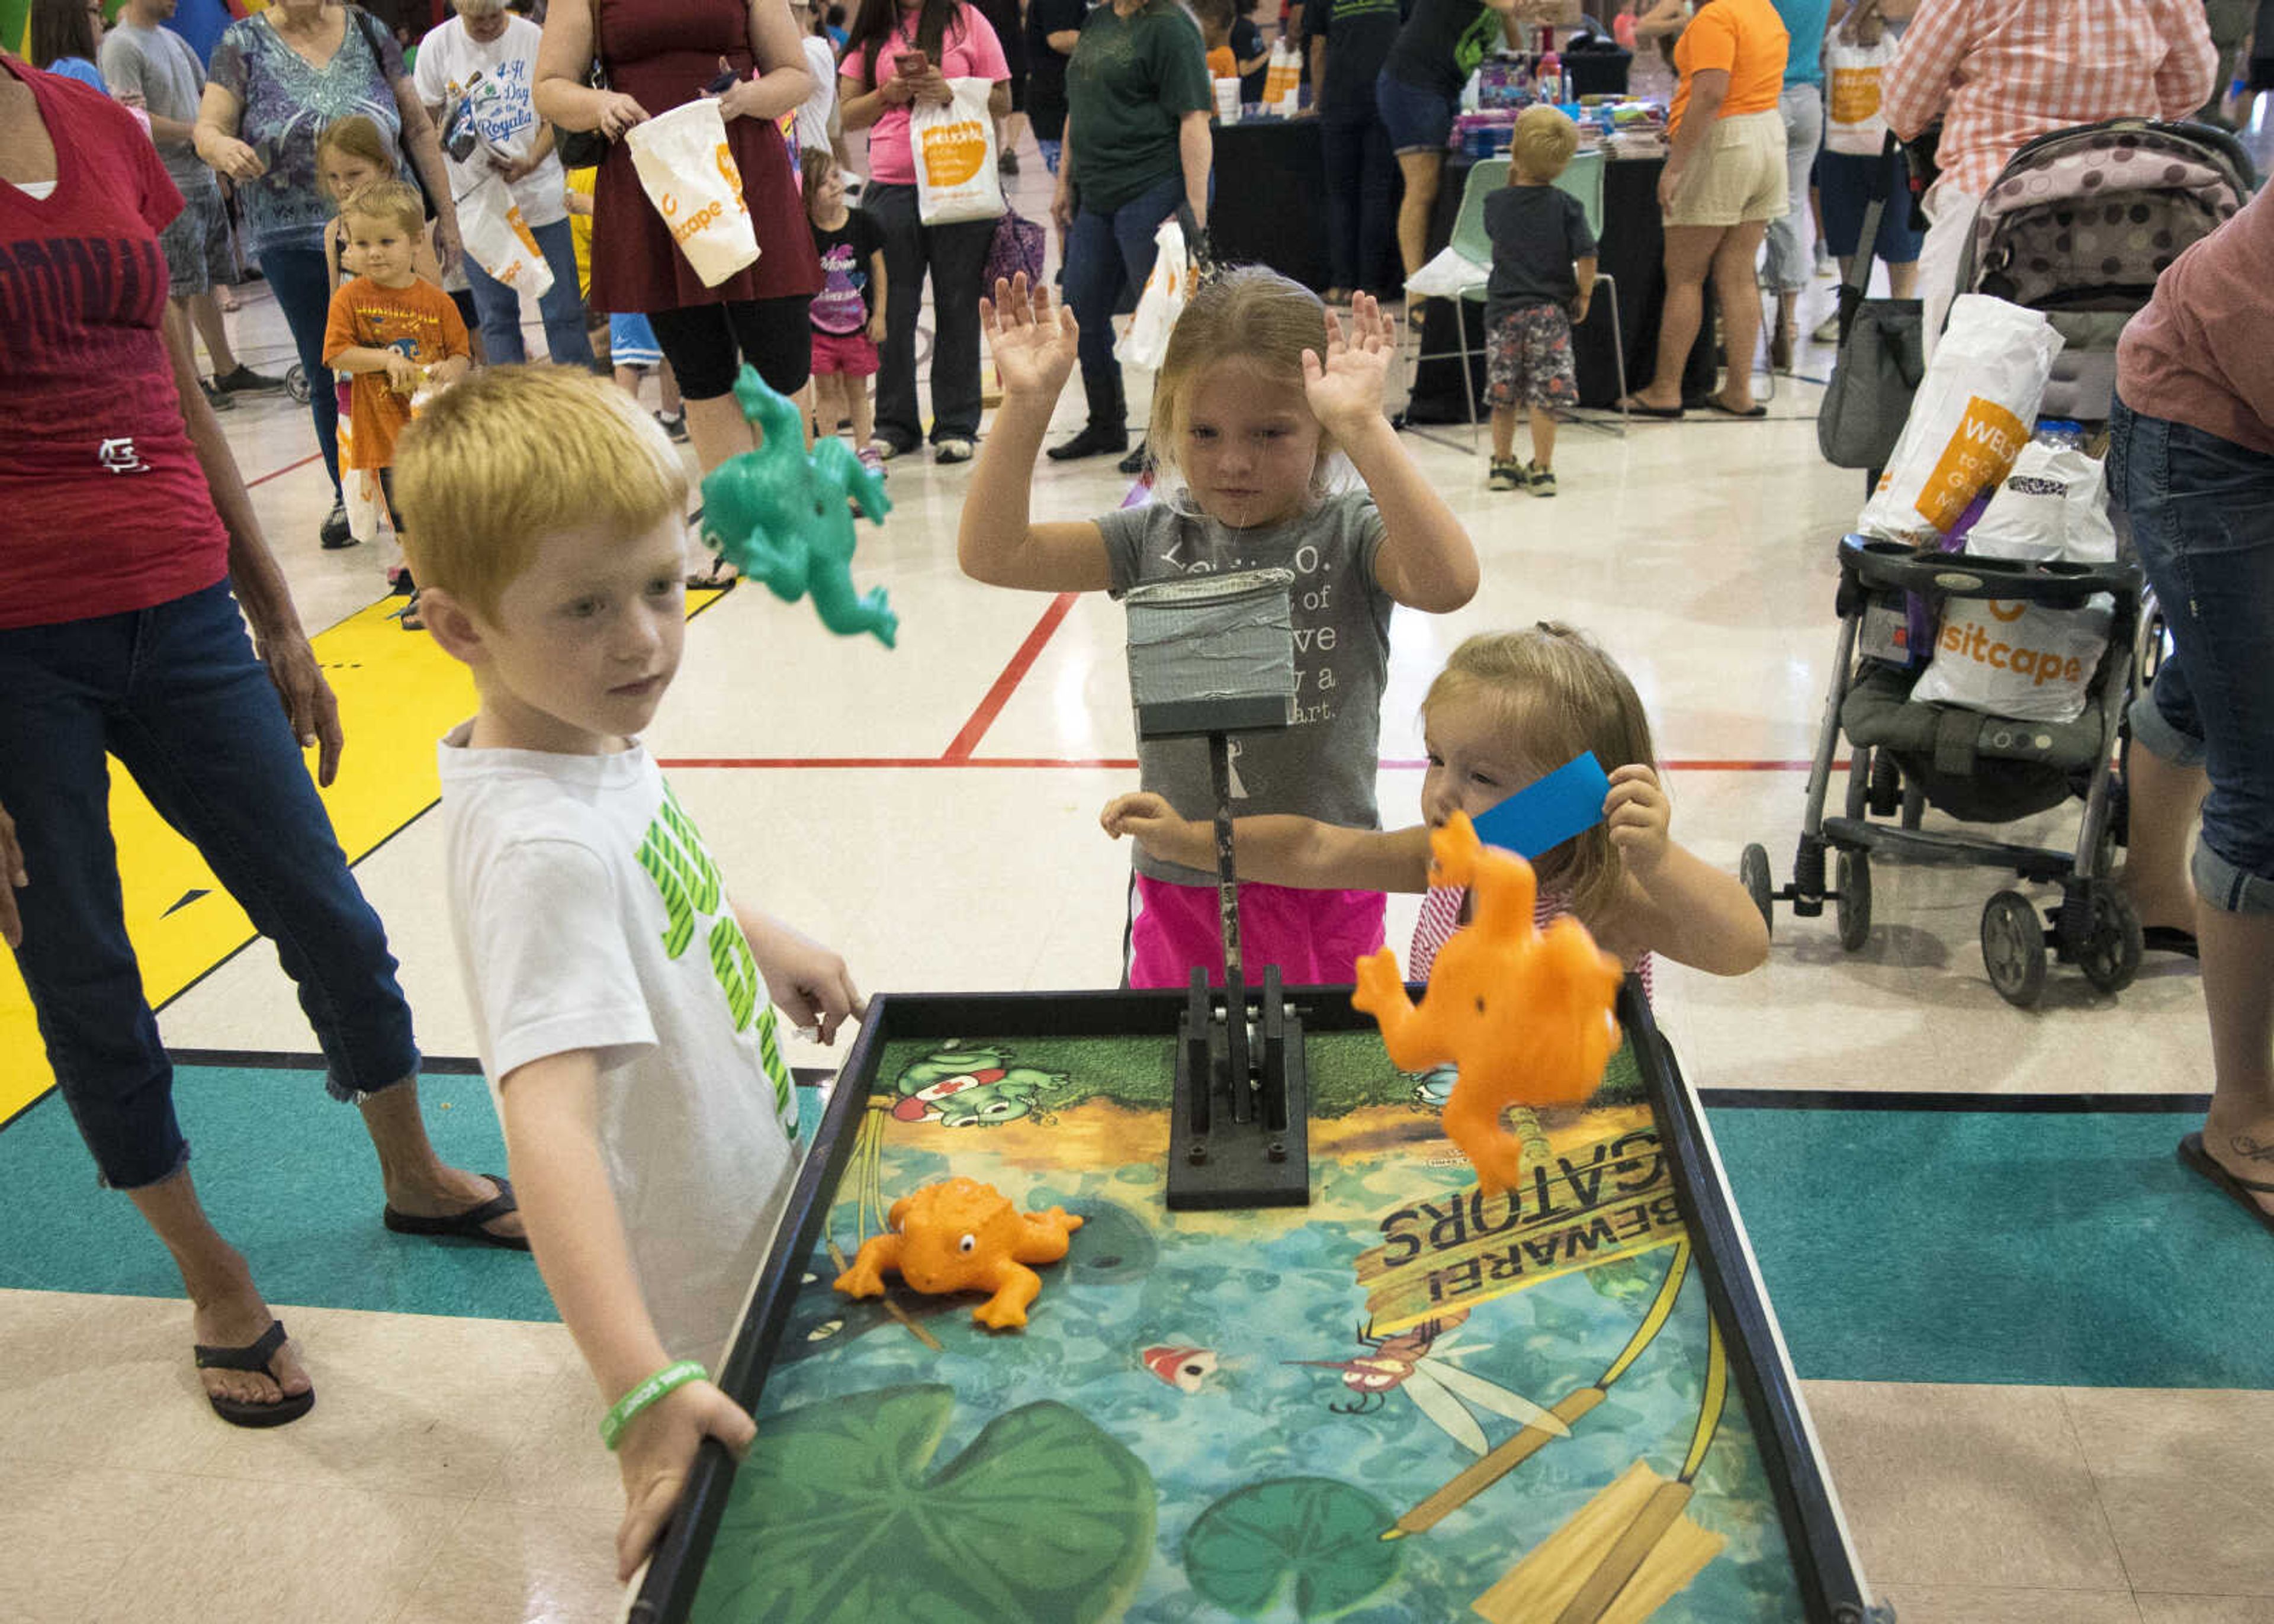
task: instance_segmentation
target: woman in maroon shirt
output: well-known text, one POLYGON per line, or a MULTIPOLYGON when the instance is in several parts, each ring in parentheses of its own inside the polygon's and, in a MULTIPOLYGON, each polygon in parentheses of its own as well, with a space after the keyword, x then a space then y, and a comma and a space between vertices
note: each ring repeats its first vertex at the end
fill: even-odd
POLYGON ((109 815, 107 753, 123 762, 155 809, 197 846, 230 894, 275 945, 323 1046, 333 1096, 358 1104, 380 1161, 388 1227, 524 1247, 508 1188, 443 1165, 425 1137, 416 1090, 418 1056, 381 926, 350 875, 300 752, 317 749, 319 778, 331 782, 343 745, 336 709, 193 366, 182 317, 170 310, 159 234, 184 203, 132 115, 104 96, 0 55, 0 936, 14 950, 59 1088, 107 1185, 125 1191, 176 1260, 192 1305, 195 1349, 212 1408, 232 1424, 260 1426, 293 1420, 313 1402, 310 1382, 237 1252, 208 1223, 194 1191, 171 1098, 172 1076, 127 932, 109 815))
POLYGON ((811 362, 808 303, 823 279, 778 119, 803 103, 814 87, 798 30, 781 0, 552 0, 538 54, 535 100, 538 115, 571 132, 602 131, 613 142, 595 187, 591 304, 596 310, 647 315, 685 400, 689 438, 705 472, 755 444, 730 390, 745 359, 779 392, 793 395, 807 382, 811 362), (632 125, 702 95, 727 68, 737 81, 718 98, 760 250, 758 260, 713 289, 703 285, 645 194, 621 138, 632 125), (597 53, 611 88, 598 91, 582 82, 597 53))

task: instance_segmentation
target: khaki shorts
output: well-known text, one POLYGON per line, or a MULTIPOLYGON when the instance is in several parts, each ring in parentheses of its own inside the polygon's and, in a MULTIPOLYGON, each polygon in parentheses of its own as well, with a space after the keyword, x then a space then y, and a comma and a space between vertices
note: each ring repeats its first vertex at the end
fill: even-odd
POLYGON ((1721 228, 1781 218, 1788 209, 1785 132, 1781 112, 1773 109, 1718 120, 1702 152, 1694 157, 1664 216, 1667 226, 1721 228))

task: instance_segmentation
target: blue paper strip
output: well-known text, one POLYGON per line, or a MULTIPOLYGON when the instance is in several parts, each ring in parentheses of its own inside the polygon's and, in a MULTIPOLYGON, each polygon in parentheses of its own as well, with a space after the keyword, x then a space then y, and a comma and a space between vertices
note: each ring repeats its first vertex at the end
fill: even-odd
POLYGON ((1472 820, 1478 835, 1485 844, 1508 849, 1531 861, 1604 821, 1604 804, 1609 792, 1608 777, 1593 753, 1588 751, 1472 820))

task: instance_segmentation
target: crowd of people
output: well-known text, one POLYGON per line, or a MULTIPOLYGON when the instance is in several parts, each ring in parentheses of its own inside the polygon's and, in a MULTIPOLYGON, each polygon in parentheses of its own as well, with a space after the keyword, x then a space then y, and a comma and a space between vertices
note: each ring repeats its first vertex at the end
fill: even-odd
MULTIPOLYGON (((782 921, 727 902, 701 839, 638 741, 678 669, 689 478, 757 446, 734 389, 745 363, 867 461, 972 462, 956 537, 963 572, 1003 590, 1114 592, 1177 572, 1307 558, 1335 698, 1247 749, 1236 856, 1250 964, 1329 982, 1382 944, 1386 891, 1426 891, 1415 971, 1465 922, 1462 893, 1430 891, 1427 833, 1591 749, 1614 771, 1600 829, 1540 861, 1543 906, 1576 915, 1645 981, 1655 957, 1736 975, 1766 956, 1766 925, 1742 888, 1675 841, 1643 705, 1601 646, 1556 621, 1464 642, 1429 691, 1420 824, 1384 832, 1374 786, 1392 610, 1449 614, 1478 590, 1478 549, 1384 412, 1406 325, 1381 297, 1418 267, 1460 84, 1528 0, 1315 0, 1283 26, 1307 45, 1336 222, 1331 299, 1261 267, 1229 267, 1193 293, 1171 332, 1136 448, 1111 319, 1148 274, 1162 223, 1209 226, 1216 79, 1254 71, 1261 40, 1238 14, 1165 0, 552 0, 541 21, 477 0, 415 42, 340 0, 282 0, 230 26, 205 63, 164 26, 173 0, 36 0, 33 67, 0 55, 0 242, 1 297, 41 317, 10 335, 0 494, 109 557, 99 580, 68 550, 0 542, 0 931, 18 958, 60 1088, 108 1185, 126 1192, 180 1267, 211 1406, 233 1424, 272 1426, 306 1413, 313 1387, 237 1252, 204 1217, 122 907, 103 763, 115 754, 278 946, 325 1052, 330 1093, 360 1110, 395 1231, 531 1249, 605 1395, 625 1478, 624 1569, 644 1553, 703 1436, 747 1443, 751 1422, 707 1377, 782 1195, 794 1123, 772 1005, 827 1038, 862 1004, 843 959, 782 921), (520 1188, 442 1163, 421 1124, 412 1026, 386 941, 318 798, 343 748, 337 713, 215 416, 238 395, 282 387, 230 350, 219 303, 241 248, 259 263, 290 331, 336 505, 323 545, 358 541, 357 500, 376 506, 402 545, 405 617, 472 670, 482 708, 443 749, 451 892, 463 967, 520 1188), (1063 235, 1063 297, 1023 274, 987 282, 992 221, 927 221, 915 172, 915 113, 983 80, 1005 170, 1030 118, 1063 235), (628 132, 699 97, 714 97, 762 254, 715 283, 697 276, 633 169, 628 132), (525 368, 522 296, 466 252, 459 202, 501 183, 553 277, 537 308, 551 368, 525 368), (1156 500, 1095 516, 1037 513, 1036 461, 1112 455, 1151 469, 1156 500), (708 876, 706 952, 658 929, 655 866, 708 876), (1046 447, 1058 398, 1079 370, 1088 421, 1046 447), (935 324, 928 416, 919 402, 916 329, 928 286, 935 324), (629 1073, 643 1106, 601 1117, 596 1091, 629 1073), (666 420, 634 398, 647 368, 666 372, 666 420), (1003 395, 982 442, 983 342, 1003 395)), ((1924 240, 1882 233, 1878 252, 1937 302, 1991 177, 2034 134, 2117 114, 2194 115, 2226 71, 2201 0, 1666 0, 1638 19, 1679 71, 1662 179, 1666 288, 1656 376, 1629 405, 1670 418, 1713 280, 1731 366, 1708 408, 1748 418, 1762 252, 1785 349, 1810 264, 1811 176, 1834 254, 1854 255, 1878 156, 1819 153, 1827 43, 1872 49, 1908 23, 1884 69, 1884 118, 1899 137, 1943 130, 1924 240)), ((2274 1136, 2274 844, 2264 710, 2274 389, 2257 342, 2271 212, 2262 199, 2173 267, 2123 348, 2111 462, 2178 646, 2135 715, 2135 891, 2152 925, 2198 937, 2219 1073, 2195 1164, 2255 1211, 2274 1136)), ((1554 187, 1579 139, 1562 112, 1540 106, 1517 124, 1509 185, 1487 207, 1491 486, 1553 495, 1555 411, 1574 399, 1570 344, 1592 300, 1599 245, 1579 204, 1554 187)), ((1136 842, 1129 980, 1168 988, 1222 962, 1196 756, 1146 743, 1141 791, 1105 808, 1105 830, 1136 842)))

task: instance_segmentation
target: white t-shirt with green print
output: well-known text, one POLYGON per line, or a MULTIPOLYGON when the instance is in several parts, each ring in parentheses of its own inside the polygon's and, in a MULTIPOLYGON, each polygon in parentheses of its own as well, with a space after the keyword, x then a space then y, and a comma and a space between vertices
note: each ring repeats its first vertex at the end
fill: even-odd
POLYGON ((455 937, 493 1095, 516 1068, 557 1053, 591 1049, 600 1061, 599 1140, 649 1312, 671 1356, 717 1363, 772 1236, 790 1179, 796 1109, 771 1005, 716 867, 651 756, 641 747, 603 757, 467 748, 463 727, 441 743, 440 761, 455 937))

